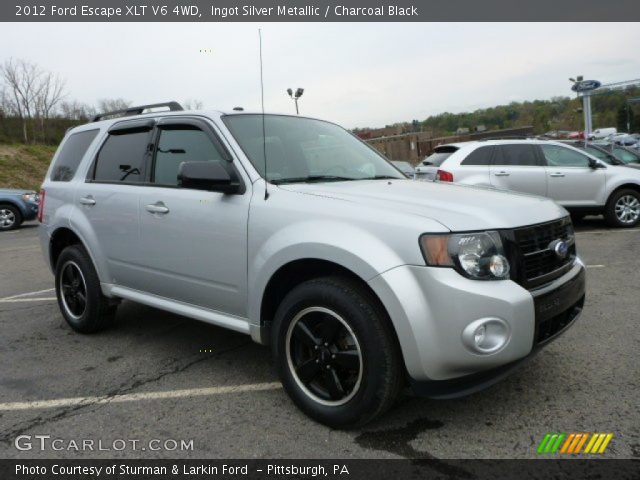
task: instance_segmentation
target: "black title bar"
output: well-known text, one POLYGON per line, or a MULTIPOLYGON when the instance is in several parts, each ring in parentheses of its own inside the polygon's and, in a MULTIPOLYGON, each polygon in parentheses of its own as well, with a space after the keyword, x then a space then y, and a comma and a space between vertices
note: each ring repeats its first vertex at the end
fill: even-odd
POLYGON ((0 22, 406 22, 456 21, 473 22, 540 21, 593 21, 602 22, 615 21, 636 22, 640 20, 640 3, 636 0, 481 0, 343 0, 186 0, 182 1, 144 0, 74 0, 43 1, 33 0, 3 0, 0 4, 0 22))

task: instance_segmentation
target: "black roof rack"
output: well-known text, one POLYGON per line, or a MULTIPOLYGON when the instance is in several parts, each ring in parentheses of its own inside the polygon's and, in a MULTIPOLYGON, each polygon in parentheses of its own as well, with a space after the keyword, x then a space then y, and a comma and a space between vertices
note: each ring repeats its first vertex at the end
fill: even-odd
POLYGON ((181 111, 185 109, 176 101, 146 105, 130 107, 125 109, 102 113, 96 115, 92 118, 92 122, 99 121, 108 117, 121 117, 139 115, 143 113, 146 110, 153 108, 169 107, 169 111, 181 111))

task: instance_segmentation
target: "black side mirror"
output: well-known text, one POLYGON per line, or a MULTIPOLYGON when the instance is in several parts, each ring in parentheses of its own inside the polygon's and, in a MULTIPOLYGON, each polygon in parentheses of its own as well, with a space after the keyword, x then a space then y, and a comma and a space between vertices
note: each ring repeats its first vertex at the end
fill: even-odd
POLYGON ((241 187, 239 180, 236 176, 229 173, 220 162, 212 161, 195 161, 191 162, 181 162, 178 172, 178 187, 219 192, 229 194, 239 193, 241 187))
POLYGON ((599 162, 594 159, 589 158, 589 167, 592 169, 594 169, 607 168, 599 162))

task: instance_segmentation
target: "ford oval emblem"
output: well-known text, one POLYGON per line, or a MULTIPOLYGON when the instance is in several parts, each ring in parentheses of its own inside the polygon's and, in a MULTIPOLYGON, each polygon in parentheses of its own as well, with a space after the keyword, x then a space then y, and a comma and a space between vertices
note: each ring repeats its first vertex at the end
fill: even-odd
POLYGON ((563 259, 566 257, 569 251, 569 245, 564 240, 558 239, 549 244, 549 249, 554 251, 554 252, 558 258, 563 259))

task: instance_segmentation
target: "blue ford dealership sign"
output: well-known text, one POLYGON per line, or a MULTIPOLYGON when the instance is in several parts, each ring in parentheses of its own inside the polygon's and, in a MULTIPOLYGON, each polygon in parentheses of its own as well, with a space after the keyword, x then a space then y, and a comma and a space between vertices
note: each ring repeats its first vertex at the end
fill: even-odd
POLYGON ((601 86, 601 82, 596 80, 584 80, 579 82, 575 82, 571 89, 575 92, 584 92, 593 90, 598 88, 601 86))

